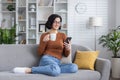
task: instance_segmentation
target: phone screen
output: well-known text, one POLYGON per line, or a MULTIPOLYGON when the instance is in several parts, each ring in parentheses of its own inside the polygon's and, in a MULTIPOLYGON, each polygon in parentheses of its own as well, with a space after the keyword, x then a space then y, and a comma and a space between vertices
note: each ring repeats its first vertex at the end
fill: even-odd
POLYGON ((65 42, 69 43, 70 40, 71 42, 72 37, 67 37, 65 41, 65 42))

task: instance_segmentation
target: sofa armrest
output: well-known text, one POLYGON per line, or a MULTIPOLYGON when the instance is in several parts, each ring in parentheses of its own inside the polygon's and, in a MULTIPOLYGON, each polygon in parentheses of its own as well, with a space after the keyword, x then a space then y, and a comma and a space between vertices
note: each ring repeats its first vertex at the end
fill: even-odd
POLYGON ((95 65, 95 68, 97 72, 98 70, 101 74, 101 79, 99 80, 109 80, 110 74, 111 64, 110 60, 107 59, 97 58, 95 65))

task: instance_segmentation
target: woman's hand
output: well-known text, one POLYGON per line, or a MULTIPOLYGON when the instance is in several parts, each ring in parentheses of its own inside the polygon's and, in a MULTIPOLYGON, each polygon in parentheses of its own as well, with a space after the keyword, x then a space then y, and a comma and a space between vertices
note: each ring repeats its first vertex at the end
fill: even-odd
POLYGON ((44 42, 46 42, 50 40, 50 35, 48 33, 43 39, 44 42))
POLYGON ((71 50, 71 42, 69 40, 67 44, 67 42, 64 42, 64 45, 67 50, 71 50))

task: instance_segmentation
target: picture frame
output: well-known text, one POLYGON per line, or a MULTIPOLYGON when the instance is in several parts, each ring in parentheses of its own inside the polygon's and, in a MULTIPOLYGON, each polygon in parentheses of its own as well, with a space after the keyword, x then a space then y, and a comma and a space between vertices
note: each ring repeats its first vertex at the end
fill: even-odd
POLYGON ((46 29, 45 24, 39 24, 39 32, 46 32, 46 29))

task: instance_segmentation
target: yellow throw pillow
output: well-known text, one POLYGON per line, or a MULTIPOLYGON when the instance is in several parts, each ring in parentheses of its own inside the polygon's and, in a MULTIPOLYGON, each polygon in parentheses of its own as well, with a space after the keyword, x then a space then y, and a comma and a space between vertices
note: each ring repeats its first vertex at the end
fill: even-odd
POLYGON ((98 55, 99 51, 79 51, 77 50, 74 63, 77 64, 79 69, 85 69, 94 70, 94 64, 98 55))

